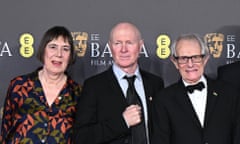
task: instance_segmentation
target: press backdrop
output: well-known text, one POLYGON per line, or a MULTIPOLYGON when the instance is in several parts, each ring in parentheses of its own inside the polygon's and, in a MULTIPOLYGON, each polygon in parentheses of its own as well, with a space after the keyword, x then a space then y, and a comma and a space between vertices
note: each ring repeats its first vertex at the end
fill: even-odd
POLYGON ((52 26, 59 25, 67 27, 73 34, 77 55, 77 60, 74 66, 70 68, 70 73, 75 80, 82 84, 85 79, 106 69, 112 64, 111 53, 107 44, 109 31, 117 23, 123 21, 128 21, 137 25, 141 31, 145 42, 139 63, 146 70, 161 76, 164 80, 166 86, 178 80, 179 76, 169 58, 170 51, 169 47, 172 42, 179 34, 186 33, 197 33, 204 37, 211 52, 211 57, 205 71, 210 77, 216 77, 217 67, 226 64, 231 63, 238 60, 240 56, 240 21, 239 17, 240 11, 240 0, 67 0, 45 0, 39 1, 27 0, 15 1, 9 0, 0 2, 0 102, 0 108, 2 109, 8 86, 10 81, 13 77, 31 72, 41 65, 37 60, 35 56, 40 39, 45 31, 52 26))

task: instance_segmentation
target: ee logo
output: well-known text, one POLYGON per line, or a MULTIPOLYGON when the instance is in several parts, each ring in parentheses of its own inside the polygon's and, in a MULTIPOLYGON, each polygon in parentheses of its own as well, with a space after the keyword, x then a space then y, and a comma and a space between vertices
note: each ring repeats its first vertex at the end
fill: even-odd
POLYGON ((157 56, 162 59, 165 59, 169 57, 170 53, 170 47, 169 49, 171 41, 168 35, 159 35, 156 41, 157 47, 158 45, 156 52, 157 56))
POLYGON ((32 35, 28 33, 23 33, 25 34, 22 34, 19 40, 21 46, 20 49, 20 54, 22 57, 29 58, 34 54, 34 49, 33 47, 34 39, 32 35))

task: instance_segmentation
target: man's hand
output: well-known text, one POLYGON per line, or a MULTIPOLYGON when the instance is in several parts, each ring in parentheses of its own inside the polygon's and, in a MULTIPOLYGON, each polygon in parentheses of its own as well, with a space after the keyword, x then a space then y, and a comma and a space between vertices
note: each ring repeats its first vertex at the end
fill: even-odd
POLYGON ((123 113, 123 116, 126 122, 129 127, 136 125, 141 122, 141 114, 142 116, 141 111, 141 107, 138 105, 131 105, 127 107, 123 113))

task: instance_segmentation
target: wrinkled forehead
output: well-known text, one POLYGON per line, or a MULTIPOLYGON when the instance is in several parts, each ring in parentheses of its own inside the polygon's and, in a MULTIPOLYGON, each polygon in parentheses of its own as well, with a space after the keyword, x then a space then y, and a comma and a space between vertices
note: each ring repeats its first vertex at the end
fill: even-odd
POLYGON ((176 46, 176 53, 177 55, 188 54, 194 53, 196 54, 200 54, 201 52, 201 46, 199 42, 197 40, 193 39, 189 40, 183 39, 179 41, 178 42, 176 46))
POLYGON ((126 34, 126 35, 134 37, 137 40, 141 40, 141 36, 140 32, 137 27, 131 24, 127 23, 121 23, 123 24, 119 24, 114 27, 111 31, 110 34, 110 38, 108 39, 112 40, 117 36, 122 34, 126 34))

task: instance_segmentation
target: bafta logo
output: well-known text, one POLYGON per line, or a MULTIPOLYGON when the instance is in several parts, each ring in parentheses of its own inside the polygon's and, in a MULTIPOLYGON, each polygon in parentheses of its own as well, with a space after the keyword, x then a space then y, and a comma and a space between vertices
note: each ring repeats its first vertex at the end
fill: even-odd
POLYGON ((210 51, 210 54, 215 58, 219 58, 221 55, 223 48, 224 35, 220 33, 209 33, 207 34, 206 34, 204 38, 210 51))
POLYGON ((78 57, 83 57, 85 55, 87 48, 88 33, 84 32, 72 32, 74 43, 74 48, 76 53, 78 57))

